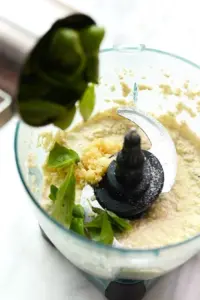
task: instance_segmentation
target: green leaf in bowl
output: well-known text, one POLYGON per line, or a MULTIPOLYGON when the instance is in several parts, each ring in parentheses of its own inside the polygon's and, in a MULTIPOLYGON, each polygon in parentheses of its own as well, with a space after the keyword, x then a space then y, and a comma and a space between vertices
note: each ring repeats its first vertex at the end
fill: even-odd
POLYGON ((92 207, 93 212, 97 213, 95 214, 100 214, 104 213, 104 210, 98 207, 92 207))
POLYGON ((73 150, 62 146, 57 143, 56 142, 53 148, 50 152, 47 161, 47 166, 50 167, 55 168, 59 168, 66 167, 78 162, 80 159, 77 153, 73 150))
POLYGON ((79 109, 82 116, 85 121, 88 120, 92 113, 95 105, 95 88, 94 84, 90 84, 86 90, 85 91, 80 101, 79 102, 79 109))
POLYGON ((88 228, 101 228, 102 226, 102 222, 103 218, 102 220, 102 215, 99 215, 95 217, 92 221, 85 223, 85 227, 88 228))
POLYGON ((110 211, 107 211, 108 216, 112 224, 120 231, 124 231, 132 229, 131 228, 131 224, 130 226, 129 222, 124 219, 117 216, 117 215, 110 211))
POLYGON ((84 222, 83 218, 73 217, 72 220, 70 227, 70 229, 79 234, 83 236, 85 236, 84 227, 84 222))
POLYGON ((100 241, 100 237, 101 229, 99 228, 94 228, 90 227, 92 228, 87 228, 87 231, 89 235, 89 238, 94 241, 98 242, 100 241))
POLYGON ((74 206, 75 196, 75 184, 74 165, 70 165, 67 175, 65 179, 59 188, 56 195, 56 199, 52 213, 52 216, 58 221, 63 224, 68 228, 70 227, 72 219, 72 214, 74 206))
POLYGON ((84 214, 85 215, 83 206, 79 204, 76 204, 73 209, 73 216, 79 218, 84 218, 84 214))
POLYGON ((99 241, 103 243, 103 244, 112 245, 114 237, 114 235, 112 227, 110 221, 109 221, 107 213, 106 212, 103 214, 99 216, 102 216, 102 224, 100 236, 99 241))
POLYGON ((50 191, 49 198, 54 202, 55 202, 58 189, 55 185, 51 185, 50 187, 50 191))

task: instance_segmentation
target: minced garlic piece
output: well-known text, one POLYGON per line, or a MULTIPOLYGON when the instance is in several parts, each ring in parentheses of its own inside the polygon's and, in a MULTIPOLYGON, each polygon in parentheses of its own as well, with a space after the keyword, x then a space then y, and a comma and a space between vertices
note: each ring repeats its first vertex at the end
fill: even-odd
POLYGON ((81 162, 78 165, 75 172, 76 179, 78 184, 82 185, 86 182, 92 184, 98 183, 102 178, 102 177, 105 173, 112 159, 113 159, 112 156, 121 150, 122 146, 122 143, 115 142, 102 139, 95 139, 84 152, 81 158, 81 162))
POLYGON ((141 90, 151 90, 154 88, 152 86, 145 84, 138 84, 138 89, 141 90))
POLYGON ((173 92, 174 95, 177 96, 181 96, 182 94, 182 90, 180 88, 176 88, 173 92))
POLYGON ((128 85, 128 84, 123 81, 120 81, 121 86, 122 90, 122 95, 125 97, 127 97, 131 91, 131 89, 128 85))
POLYGON ((177 112, 180 113, 183 111, 187 111, 190 116, 192 117, 196 117, 196 115, 192 109, 184 104, 183 102, 179 102, 176 106, 177 112))
POLYGON ((184 83, 183 87, 186 89, 188 89, 189 85, 189 80, 186 80, 184 83))
POLYGON ((198 101, 197 104, 197 111, 200 112, 200 101, 198 101))
MULTIPOLYGON (((126 99, 114 99, 113 102, 120 105, 124 105, 124 106, 128 104, 126 99)), ((133 104, 135 103, 131 103, 131 106, 135 105, 133 104)))
POLYGON ((173 93, 171 86, 168 84, 160 84, 159 87, 162 91, 163 94, 166 95, 172 95, 173 93))
POLYGON ((196 91, 188 90, 184 93, 185 95, 186 96, 190 99, 194 100, 196 96, 200 96, 200 91, 196 91))

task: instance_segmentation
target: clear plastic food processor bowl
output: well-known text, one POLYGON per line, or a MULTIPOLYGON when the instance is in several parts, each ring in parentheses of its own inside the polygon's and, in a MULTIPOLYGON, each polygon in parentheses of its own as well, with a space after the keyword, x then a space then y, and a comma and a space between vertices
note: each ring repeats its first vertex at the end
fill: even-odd
MULTIPOLYGON (((20 176, 39 223, 41 227, 47 236, 61 253, 76 266, 86 272, 92 275, 107 279, 125 278, 128 279, 151 279, 161 275, 173 269, 182 264, 194 255, 200 250, 200 235, 191 238, 183 242, 156 249, 127 249, 115 248, 91 241, 65 228, 54 220, 41 208, 40 204, 43 178, 42 173, 42 164, 47 154, 42 149, 37 147, 38 134, 42 131, 57 130, 50 126, 40 129, 29 127, 20 121, 17 126, 15 137, 15 153, 18 170, 20 176), (26 163, 29 153, 35 153, 37 157, 37 164, 28 169, 26 163), (33 177, 36 188, 32 188, 33 177)), ((122 91, 119 77, 126 82, 132 90, 136 81, 139 84, 147 84, 153 87, 168 80, 173 84, 180 85, 187 80, 197 85, 200 77, 200 67, 193 63, 178 56, 156 50, 143 47, 134 48, 120 47, 121 48, 104 49, 100 55, 100 69, 101 83, 97 90, 97 101, 95 110, 99 111, 115 104, 104 100, 115 99, 122 99, 122 91)), ((173 101, 167 101, 164 96, 158 96, 154 90, 147 90, 139 91, 137 105, 141 109, 151 112, 168 109, 173 109, 173 101)), ((199 117, 196 117, 192 125, 200 132, 200 126, 195 126, 195 122, 199 122, 199 117)), ((131 91, 127 98, 132 102, 133 96, 133 92, 131 91)), ((81 120, 78 114, 73 125, 81 120)))

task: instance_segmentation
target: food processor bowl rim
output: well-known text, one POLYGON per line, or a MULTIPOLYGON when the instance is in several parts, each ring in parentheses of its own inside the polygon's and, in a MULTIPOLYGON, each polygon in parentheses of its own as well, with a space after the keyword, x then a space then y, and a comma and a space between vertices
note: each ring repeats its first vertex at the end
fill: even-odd
MULTIPOLYGON (((20 126, 23 124, 23 121, 18 121, 16 126, 14 138, 14 148, 15 160, 17 167, 18 172, 24 187, 27 193, 35 205, 40 211, 43 215, 57 226, 62 230, 64 234, 68 234, 77 239, 82 240, 83 243, 93 245, 94 248, 103 249, 101 250, 111 251, 112 253, 126 254, 150 254, 155 256, 159 256, 160 252, 170 249, 173 249, 186 244, 200 237, 200 233, 188 239, 181 242, 161 247, 147 249, 147 248, 142 249, 138 248, 131 249, 129 248, 119 248, 107 245, 102 244, 88 239, 80 235, 65 227, 50 216, 40 205, 31 192, 28 186, 25 181, 25 179, 21 171, 20 165, 18 157, 18 148, 17 146, 20 126)), ((196 64, 189 60, 175 54, 156 49, 143 47, 128 47, 124 46, 126 47, 114 48, 116 47, 103 49, 99 52, 101 54, 109 52, 127 52, 125 51, 132 52, 141 52, 146 51, 168 56, 177 59, 194 67, 200 70, 200 66, 196 64)))

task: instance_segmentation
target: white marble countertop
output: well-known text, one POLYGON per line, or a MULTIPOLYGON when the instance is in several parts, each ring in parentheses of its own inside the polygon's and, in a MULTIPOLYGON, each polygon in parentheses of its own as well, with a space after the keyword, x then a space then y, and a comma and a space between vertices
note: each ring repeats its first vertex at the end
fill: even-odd
MULTIPOLYGON (((0 225, 0 299, 5 300, 67 300, 80 300, 92 299, 99 300, 104 298, 96 288, 84 278, 82 274, 75 268, 59 253, 46 242, 41 236, 37 222, 32 212, 26 192, 24 191, 16 170, 14 158, 13 139, 16 119, 14 119, 0 131, 0 202, 1 206, 0 225)), ((125 1, 126 7, 119 1, 109 1, 109 8, 105 1, 93 1, 93 5, 88 8, 101 23, 105 23, 111 32, 106 41, 107 45, 114 43, 123 42, 136 45, 136 44, 143 43, 150 47, 158 48, 184 56, 200 64, 200 45, 199 41, 200 31, 200 23, 198 1, 194 0, 187 1, 173 0, 164 1, 156 0, 149 1, 145 0, 125 1), (124 36, 124 28, 128 30, 124 36), (103 10, 107 7, 107 13, 103 10)), ((183 266, 161 278, 146 295, 145 300, 191 300, 200 300, 200 275, 199 271, 200 265, 200 255, 197 255, 183 266)), ((37 1, 26 0, 26 7, 22 0, 14 1, 20 9, 25 9, 24 14, 20 19, 18 15, 18 20, 31 30, 37 22, 33 10, 33 6, 42 13, 42 5, 37 1), (26 14, 26 10, 33 13, 31 18, 23 18, 26 14)), ((4 13, 9 15, 15 21, 17 8, 9 7, 10 0, 0 0, 0 6, 4 7, 4 13)), ((52 10, 52 14, 63 14, 59 8, 57 11, 52 10)), ((85 9, 90 1, 85 1, 85 9)), ((38 23, 35 30, 39 30, 40 26, 38 23)), ((80 2, 74 0, 74 5, 80 2)))

